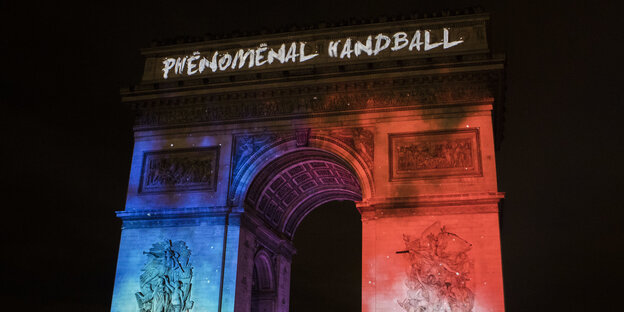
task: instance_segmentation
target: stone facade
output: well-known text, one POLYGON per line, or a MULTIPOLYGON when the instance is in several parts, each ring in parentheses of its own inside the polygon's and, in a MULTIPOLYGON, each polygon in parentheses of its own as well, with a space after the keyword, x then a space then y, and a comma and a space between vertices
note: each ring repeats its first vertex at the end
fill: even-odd
POLYGON ((145 49, 146 63, 144 79, 138 86, 122 91, 122 100, 136 111, 134 150, 125 210, 117 214, 124 221, 111 311, 154 311, 154 306, 180 307, 185 311, 288 311, 293 236, 297 227, 311 210, 331 200, 354 200, 362 216, 362 285, 363 311, 417 311, 421 308, 460 311, 504 311, 498 223, 498 204, 504 195, 497 190, 494 150, 496 132, 491 114, 500 111, 504 59, 489 54, 486 37, 487 14, 374 24, 271 36, 267 38, 249 38, 145 49), (269 45, 298 38, 325 49, 337 38, 366 38, 365 33, 397 33, 402 29, 445 29, 467 43, 461 49, 430 52, 385 54, 358 59, 318 59, 313 62, 229 71, 204 72, 198 76, 173 75, 165 79, 161 77, 160 61, 198 52, 265 43, 269 45), (182 242, 190 253, 188 266, 173 261, 187 249, 164 248, 150 257, 143 254, 161 242, 182 242), (147 260, 172 264, 148 265, 147 260), (192 276, 181 271, 192 266, 192 276))

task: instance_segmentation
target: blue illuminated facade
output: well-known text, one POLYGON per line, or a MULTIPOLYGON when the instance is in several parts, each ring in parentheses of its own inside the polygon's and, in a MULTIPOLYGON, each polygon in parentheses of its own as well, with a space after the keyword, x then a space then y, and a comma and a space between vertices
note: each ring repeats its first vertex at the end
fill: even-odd
POLYGON ((233 311, 240 222, 239 216, 230 213, 225 204, 229 172, 229 166, 218 163, 220 159, 229 159, 231 141, 222 136, 206 136, 182 139, 175 137, 141 137, 137 135, 134 150, 130 176, 126 210, 117 213, 123 224, 111 311, 139 311, 136 294, 141 288, 140 276, 148 258, 144 252, 149 251, 153 244, 162 241, 184 241, 191 253, 193 273, 190 295, 193 305, 191 311, 233 311), (150 164, 145 156, 156 152, 160 158, 150 164), (144 192, 146 184, 156 191, 144 192), (168 187, 161 191, 157 190, 160 185, 168 187), (147 184, 148 175, 152 183, 147 184), (205 167, 201 171, 197 166, 205 167))

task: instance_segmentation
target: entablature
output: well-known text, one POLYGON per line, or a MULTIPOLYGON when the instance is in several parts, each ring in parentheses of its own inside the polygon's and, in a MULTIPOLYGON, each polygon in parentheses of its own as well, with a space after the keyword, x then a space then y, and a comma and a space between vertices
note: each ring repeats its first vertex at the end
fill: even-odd
POLYGON ((193 92, 174 92, 167 94, 140 95, 135 98, 128 96, 123 99, 136 111, 135 130, 194 125, 203 125, 289 118, 306 118, 329 114, 362 113, 395 110, 419 110, 453 106, 493 105, 503 78, 502 71, 503 67, 501 62, 482 68, 471 68, 475 71, 452 71, 422 74, 415 73, 381 77, 375 77, 371 75, 361 76, 360 80, 332 81, 323 81, 305 84, 276 85, 262 89, 244 89, 216 92, 209 90, 201 90, 193 92))

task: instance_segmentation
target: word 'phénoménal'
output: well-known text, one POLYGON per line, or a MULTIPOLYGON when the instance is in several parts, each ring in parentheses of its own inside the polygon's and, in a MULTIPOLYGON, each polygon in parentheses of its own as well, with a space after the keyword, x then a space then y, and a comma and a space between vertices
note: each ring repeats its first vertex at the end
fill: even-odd
MULTIPOLYGON (((288 63, 303 63, 320 55, 318 51, 306 54, 306 42, 282 43, 277 49, 271 48, 265 43, 260 43, 257 48, 241 49, 235 52, 225 52, 215 51, 210 58, 205 57, 198 51, 193 52, 192 55, 174 58, 165 58, 162 63, 163 78, 167 79, 171 71, 178 75, 186 75, 190 76, 202 73, 209 68, 212 72, 241 69, 245 67, 250 68, 268 65, 275 63, 283 64, 288 63)), ((449 41, 449 28, 443 28, 443 39, 437 42, 431 42, 431 30, 416 30, 411 37, 405 32, 396 32, 391 37, 381 33, 375 36, 369 35, 363 42, 349 38, 344 40, 329 41, 327 52, 328 57, 341 59, 364 56, 377 56, 381 51, 388 50, 393 52, 405 49, 412 51, 428 51, 439 47, 446 49, 456 46, 464 42, 461 37, 454 41, 449 41)))

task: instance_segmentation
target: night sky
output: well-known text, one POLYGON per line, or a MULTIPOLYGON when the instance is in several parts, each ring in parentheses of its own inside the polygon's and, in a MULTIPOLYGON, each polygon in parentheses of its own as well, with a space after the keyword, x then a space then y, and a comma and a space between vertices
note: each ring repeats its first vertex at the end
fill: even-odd
MULTIPOLYGON (((620 311, 624 238, 621 224, 624 219, 622 197, 623 130, 619 118, 622 113, 622 27, 616 23, 624 10, 595 1, 541 2, 525 1, 351 1, 258 1, 244 5, 234 1, 193 3, 166 1, 99 6, 86 1, 81 4, 3 1, 0 5, 2 68, 1 78, 2 172, 2 302, 27 311, 108 311, 112 294, 121 223, 113 212, 124 209, 132 146, 132 119, 130 110, 120 103, 119 89, 140 82, 143 64, 139 49, 150 46, 151 41, 187 36, 247 32, 374 17, 403 15, 478 5, 491 14, 491 47, 493 52, 507 54, 504 138, 497 155, 499 190, 507 193, 501 216, 502 258, 507 311, 620 311)), ((322 235, 307 228, 331 216, 323 208, 305 220, 296 240, 309 243, 311 249, 300 248, 300 258, 324 248, 338 260, 357 262, 357 251, 326 243, 322 235)), ((333 227, 335 236, 360 231, 346 206, 340 214, 346 228, 333 227)), ((351 309, 320 295, 298 292, 326 306, 322 311, 347 311, 351 309)), ((311 287, 327 282, 313 274, 299 276, 311 287)), ((359 302, 359 293, 346 289, 340 295, 359 302)))

